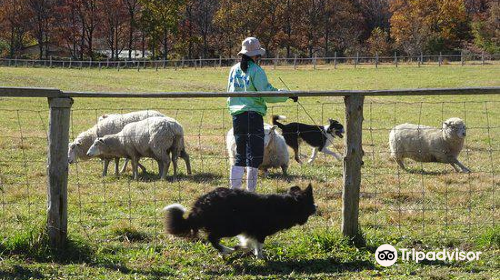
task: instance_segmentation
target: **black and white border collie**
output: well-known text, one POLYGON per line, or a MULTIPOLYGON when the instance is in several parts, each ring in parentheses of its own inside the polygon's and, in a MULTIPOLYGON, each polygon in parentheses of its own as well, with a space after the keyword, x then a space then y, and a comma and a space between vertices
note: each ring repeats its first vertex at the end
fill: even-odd
POLYGON ((335 137, 343 138, 344 128, 342 124, 335 120, 329 118, 329 125, 322 126, 310 125, 295 122, 287 124, 278 123, 278 120, 283 120, 287 117, 279 115, 272 115, 272 124, 277 126, 282 130, 282 134, 285 139, 287 145, 293 149, 295 159, 298 163, 302 164, 300 159, 299 148, 301 141, 304 141, 308 144, 313 147, 312 153, 308 163, 312 163, 316 158, 318 151, 334 156, 337 160, 341 160, 341 156, 338 154, 329 150, 328 147, 332 144, 335 137))
POLYGON ((314 202, 312 186, 310 184, 304 191, 296 186, 291 187, 287 194, 273 194, 267 195, 254 193, 238 189, 218 188, 198 198, 194 204, 188 216, 184 217, 186 210, 181 204, 173 204, 164 208, 165 214, 165 228, 167 233, 181 237, 196 237, 199 230, 204 230, 208 235, 208 241, 218 250, 221 255, 225 255, 239 249, 253 251, 257 258, 263 258, 262 249, 265 238, 279 231, 290 228, 296 225, 302 225, 306 223, 309 217, 317 211, 314 202), (233 249, 220 244, 220 238, 238 236, 240 244, 233 249))

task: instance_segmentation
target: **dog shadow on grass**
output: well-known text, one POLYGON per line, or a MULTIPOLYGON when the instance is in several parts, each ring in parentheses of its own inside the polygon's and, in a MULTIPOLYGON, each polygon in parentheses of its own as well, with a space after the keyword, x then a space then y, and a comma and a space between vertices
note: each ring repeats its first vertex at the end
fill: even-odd
MULTIPOLYGON (((297 260, 286 260, 282 261, 278 260, 268 260, 263 263, 252 260, 246 260, 234 262, 228 261, 228 264, 232 266, 236 274, 261 276, 282 275, 289 275, 290 273, 303 274, 341 273, 344 272, 367 270, 369 270, 376 268, 371 262, 364 260, 359 260, 347 262, 340 262, 334 258, 329 258, 297 260)), ((213 275, 219 272, 213 271, 213 275)))

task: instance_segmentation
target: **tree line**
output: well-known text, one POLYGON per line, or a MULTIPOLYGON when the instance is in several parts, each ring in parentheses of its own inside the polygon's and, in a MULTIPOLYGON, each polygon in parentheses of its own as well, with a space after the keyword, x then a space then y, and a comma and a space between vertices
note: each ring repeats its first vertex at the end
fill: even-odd
POLYGON ((239 49, 242 39, 248 36, 257 36, 270 57, 294 57, 332 56, 336 52, 340 55, 352 55, 358 52, 375 55, 398 53, 412 55, 423 53, 451 53, 461 51, 496 53, 500 51, 500 4, 498 0, 244 0, 34 0, 0 0, 0 54, 4 57, 22 57, 27 47, 37 47, 37 58, 47 58, 54 49, 63 50, 75 59, 96 58, 103 55, 99 50, 109 50, 111 58, 118 59, 119 53, 128 52, 128 59, 132 58, 132 50, 150 51, 151 57, 162 59, 189 58, 234 57, 239 49))

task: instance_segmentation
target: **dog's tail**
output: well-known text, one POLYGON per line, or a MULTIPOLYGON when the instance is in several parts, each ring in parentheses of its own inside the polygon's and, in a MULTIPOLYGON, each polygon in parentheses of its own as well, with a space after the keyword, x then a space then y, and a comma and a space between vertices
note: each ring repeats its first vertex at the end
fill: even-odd
POLYGON ((286 116, 280 115, 272 115, 272 124, 277 126, 281 129, 283 129, 284 125, 278 122, 278 120, 285 120, 286 118, 286 116))
POLYGON ((172 204, 167 206, 163 210, 165 213, 164 220, 165 218, 165 229, 167 233, 175 236, 184 237, 189 237, 191 234, 192 226, 188 218, 183 218, 186 210, 182 205, 178 204, 172 204))

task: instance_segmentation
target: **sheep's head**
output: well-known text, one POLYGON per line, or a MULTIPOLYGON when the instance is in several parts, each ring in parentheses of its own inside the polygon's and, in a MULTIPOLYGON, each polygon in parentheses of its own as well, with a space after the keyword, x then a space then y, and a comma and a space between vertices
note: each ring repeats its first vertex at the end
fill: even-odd
POLYGON ((89 149, 87 153, 87 156, 90 157, 97 157, 102 155, 105 153, 107 145, 106 144, 104 139, 102 138, 97 138, 89 149))
POLYGON ((451 118, 443 122, 443 133, 446 138, 457 138, 462 139, 466 137, 466 126, 464 122, 459 118, 451 118))
POLYGON ((68 163, 71 164, 75 163, 76 162, 78 158, 86 158, 85 151, 82 150, 82 144, 80 139, 77 139, 73 142, 69 143, 68 152, 68 163))
POLYGON ((105 114, 103 115, 98 118, 98 122, 99 122, 109 117, 107 114, 105 114))
POLYGON ((268 147, 270 143, 274 140, 276 133, 275 129, 276 131, 277 126, 267 126, 267 124, 264 130, 264 147, 268 147))

